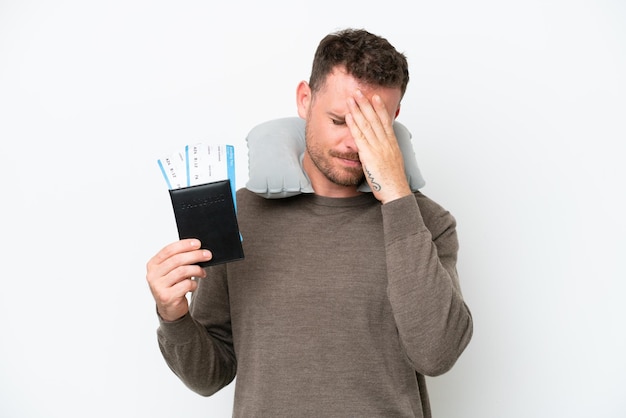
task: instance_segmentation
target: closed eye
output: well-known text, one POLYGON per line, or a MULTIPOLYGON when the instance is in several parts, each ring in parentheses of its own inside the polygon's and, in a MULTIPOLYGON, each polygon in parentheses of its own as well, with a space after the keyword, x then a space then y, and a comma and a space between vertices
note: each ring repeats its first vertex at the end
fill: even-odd
POLYGON ((332 119, 332 121, 333 125, 340 126, 345 125, 345 119, 332 119))

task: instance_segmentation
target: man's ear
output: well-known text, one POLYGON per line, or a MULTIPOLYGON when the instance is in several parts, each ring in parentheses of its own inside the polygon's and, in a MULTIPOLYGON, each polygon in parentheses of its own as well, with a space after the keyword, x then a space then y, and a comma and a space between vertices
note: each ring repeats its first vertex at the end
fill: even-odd
POLYGON ((399 103, 395 113, 394 120, 397 118, 400 112, 401 105, 399 103))
POLYGON ((312 93, 310 88, 307 82, 301 81, 297 87, 297 98, 296 96, 297 104, 298 114, 302 119, 306 119, 307 117, 312 98, 312 93))

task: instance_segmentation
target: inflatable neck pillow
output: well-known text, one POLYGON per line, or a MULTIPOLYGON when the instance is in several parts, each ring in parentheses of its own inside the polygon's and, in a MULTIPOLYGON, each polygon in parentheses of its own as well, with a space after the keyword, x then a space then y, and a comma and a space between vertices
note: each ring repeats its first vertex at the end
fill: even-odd
MULTIPOLYGON (((258 125, 251 130, 246 138, 248 149, 249 179, 246 185, 247 189, 267 199, 284 198, 303 193, 313 193, 314 191, 308 178, 302 167, 302 157, 305 151, 305 121, 298 117, 288 117, 268 121, 258 125)), ((424 186, 425 182, 417 165, 415 154, 411 141, 411 135, 407 128, 396 121, 394 125, 394 130, 404 158, 404 164, 408 182, 412 191, 416 191, 424 186)), ((368 185, 365 181, 358 189, 364 192, 372 192, 368 185)))

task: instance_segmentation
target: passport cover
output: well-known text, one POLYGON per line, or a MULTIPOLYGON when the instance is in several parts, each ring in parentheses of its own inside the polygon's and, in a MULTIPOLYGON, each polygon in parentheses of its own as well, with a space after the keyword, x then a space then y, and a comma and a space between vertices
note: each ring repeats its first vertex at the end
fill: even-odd
POLYGON ((244 258, 231 186, 228 179, 209 183, 169 190, 180 239, 193 238, 199 239, 201 243, 201 248, 210 250, 213 255, 213 259, 198 264, 203 267, 219 264, 244 258))

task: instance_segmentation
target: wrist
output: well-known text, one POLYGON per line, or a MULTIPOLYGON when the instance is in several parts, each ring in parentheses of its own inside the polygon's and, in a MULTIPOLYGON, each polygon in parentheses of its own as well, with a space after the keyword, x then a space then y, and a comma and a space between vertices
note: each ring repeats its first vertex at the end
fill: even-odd
POLYGON ((171 312, 163 311, 157 307, 157 315, 160 321, 163 322, 167 323, 171 323, 179 321, 185 317, 188 313, 188 310, 184 312, 171 312))

